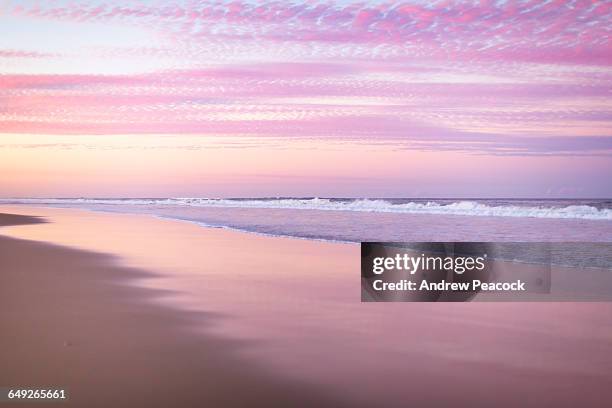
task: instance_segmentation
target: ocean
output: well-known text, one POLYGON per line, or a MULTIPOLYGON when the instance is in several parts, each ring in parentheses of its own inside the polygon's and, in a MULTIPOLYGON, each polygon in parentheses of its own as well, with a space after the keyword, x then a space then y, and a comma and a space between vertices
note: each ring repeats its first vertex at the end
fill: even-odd
POLYGON ((504 258, 534 262, 552 262, 559 265, 607 267, 612 264, 612 255, 609 250, 584 243, 599 242, 612 242, 612 200, 565 199, 561 200, 525 199, 481 199, 459 200, 454 199, 296 198, 237 198, 233 199, 191 198, 36 198, 0 199, 0 204, 17 204, 84 209, 97 211, 146 214, 194 223, 206 227, 232 229, 252 233, 339 242, 356 243, 363 241, 404 242, 565 242, 567 247, 558 247, 555 254, 530 254, 523 250, 516 253, 509 252, 504 258))
POLYGON ((363 198, 359 199, 339 198, 287 198, 235 198, 231 199, 197 198, 32 198, 0 199, 0 204, 26 204, 127 213, 140 213, 193 222, 209 227, 226 228, 271 235, 346 242, 375 241, 585 241, 612 241, 612 199, 565 199, 561 200, 529 199, 427 199, 398 198, 392 199, 363 198))

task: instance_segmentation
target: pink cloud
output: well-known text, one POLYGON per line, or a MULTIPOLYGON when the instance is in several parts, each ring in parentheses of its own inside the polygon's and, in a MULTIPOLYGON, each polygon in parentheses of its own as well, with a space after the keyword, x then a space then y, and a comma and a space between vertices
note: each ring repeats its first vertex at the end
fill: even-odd
MULTIPOLYGON (((612 123, 612 110, 594 102, 609 95, 610 76, 601 74, 599 83, 590 83, 581 71, 559 73, 554 83, 431 83, 395 81, 393 75, 446 75, 457 72, 457 68, 430 68, 387 63, 354 65, 349 63, 267 63, 130 75, 0 75, 0 96, 3 108, 0 112, 0 131, 7 133, 94 134, 127 134, 176 133, 300 137, 323 137, 333 139, 427 144, 438 143, 440 148, 460 149, 480 143, 483 148, 503 144, 529 146, 532 137, 539 153, 552 134, 558 137, 607 137, 612 136, 612 127, 601 123, 612 123), (483 134, 488 143, 476 138, 476 134, 483 134)), ((561 143, 555 139, 550 148, 561 143)))
MULTIPOLYGON (((367 141, 410 141, 463 148, 469 143, 529 146, 529 137, 534 138, 533 151, 541 152, 546 144, 559 153, 561 143, 548 137, 588 138, 612 136, 612 109, 609 103, 612 75, 610 71, 612 9, 608 3, 499 2, 485 1, 473 5, 459 2, 354 3, 261 1, 249 2, 239 0, 174 4, 136 2, 8 4, 2 11, 33 26, 43 21, 74 22, 85 31, 90 23, 145 28, 159 43, 144 46, 117 44, 104 47, 71 50, 80 58, 114 59, 137 67, 141 59, 154 66, 156 61, 171 62, 161 69, 127 75, 59 74, 0 74, 0 132, 59 133, 164 133, 280 135, 287 137, 322 137, 367 141), (485 141, 477 139, 479 134, 488 135, 485 141), (189 69, 167 69, 170 65, 189 69)), ((46 52, 42 42, 39 51, 0 50, 0 57, 19 67, 19 58, 58 57, 46 52)), ((581 150, 575 142, 564 145, 581 150)), ((599 146, 589 138, 588 146, 599 146)))
POLYGON ((419 49, 420 55, 442 59, 451 52, 454 58, 514 61, 564 62, 610 65, 610 28, 612 24, 612 10, 606 2, 574 6, 566 2, 551 3, 541 2, 484 2, 474 6, 451 2, 442 2, 425 5, 419 3, 372 5, 367 3, 339 6, 333 3, 246 2, 237 0, 229 2, 194 2, 183 5, 145 6, 136 2, 127 2, 123 5, 75 3, 68 6, 35 5, 13 7, 14 15, 61 20, 90 21, 112 21, 146 26, 185 40, 196 41, 203 38, 237 39, 244 38, 275 41, 294 41, 341 42, 375 44, 398 44, 419 49))

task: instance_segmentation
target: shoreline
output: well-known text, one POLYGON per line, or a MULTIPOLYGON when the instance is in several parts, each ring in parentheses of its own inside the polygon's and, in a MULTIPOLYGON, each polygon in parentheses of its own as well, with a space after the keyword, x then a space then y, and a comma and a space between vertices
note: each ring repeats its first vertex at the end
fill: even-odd
MULTIPOLYGON (((165 221, 184 223, 197 226, 206 229, 220 230, 269 238, 292 239, 310 242, 317 242, 334 244, 351 245, 351 246, 360 245, 362 241, 354 240, 346 240, 314 237, 284 234, 276 234, 225 225, 217 225, 209 224, 203 221, 180 218, 152 213, 145 213, 113 211, 98 209, 70 207, 63 207, 43 205, 27 203, 27 204, 0 204, 0 208, 27 208, 51 210, 81 211, 101 214, 130 216, 146 216, 165 221)), ((611 269, 598 266, 584 265, 572 265, 556 262, 549 260, 545 262, 539 262, 514 258, 504 258, 498 257, 499 261, 508 261, 516 264, 533 265, 549 265, 556 268, 567 269, 578 268, 597 271, 611 269)), ((551 240, 545 240, 540 242, 563 243, 569 243, 562 240, 555 239, 551 240)), ((585 241, 583 242, 607 243, 612 241, 606 240, 585 241)), ((568 241, 572 243, 580 243, 583 241, 568 241)))
POLYGON ((91 206, 79 207, 31 204, 9 204, 15 208, 38 208, 86 211, 101 214, 148 215, 159 219, 192 223, 202 228, 220 229, 276 238, 288 238, 336 244, 355 244, 359 242, 404 242, 455 241, 492 242, 566 242, 568 237, 577 242, 610 242, 611 221, 599 220, 451 215, 378 213, 350 211, 330 211, 295 209, 233 208, 214 208, 163 206, 150 208, 138 206, 91 206))
POLYGON ((38 208, 52 210, 69 210, 90 212, 104 214, 135 215, 147 216, 158 219, 176 222, 182 222, 198 226, 202 228, 217 229, 240 233, 243 233, 272 238, 291 239, 338 244, 359 245, 361 241, 352 241, 313 237, 308 237, 286 234, 276 234, 223 225, 218 225, 208 224, 202 221, 178 218, 150 213, 121 212, 119 211, 107 211, 99 209, 70 207, 53 206, 34 204, 4 204, 0 203, 0 208, 9 208, 13 207, 18 208, 26 208, 30 207, 34 209, 38 208))
MULTIPOLYGON (((67 388, 69 399, 58 406, 124 407, 147 406, 154 407, 211 405, 216 406, 268 406, 279 404, 286 406, 346 406, 346 402, 326 390, 279 377, 241 357, 239 351, 249 343, 210 334, 204 336, 192 331, 193 325, 214 324, 215 314, 175 310, 158 303, 154 299, 167 294, 163 290, 134 287, 128 280, 155 277, 153 272, 122 266, 116 256, 32 241, 6 237, 0 230, 1 301, 0 322, 4 335, 0 336, 0 386, 67 388)), ((33 225, 42 222, 41 218, 0 214, 0 228, 33 225)), ((15 406, 29 406, 28 402, 20 402, 15 406)))

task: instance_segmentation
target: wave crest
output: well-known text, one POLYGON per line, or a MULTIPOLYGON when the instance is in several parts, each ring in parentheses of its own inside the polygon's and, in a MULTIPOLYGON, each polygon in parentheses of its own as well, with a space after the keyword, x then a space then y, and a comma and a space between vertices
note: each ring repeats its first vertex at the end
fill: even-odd
POLYGON ((605 220, 612 220, 612 209, 604 208, 600 209, 587 205, 550 206, 506 205, 489 205, 475 201, 459 201, 447 203, 440 203, 436 201, 395 203, 381 199, 364 199, 346 200, 315 198, 300 199, 292 198, 268 199, 227 199, 193 198, 137 199, 111 199, 63 198, 61 199, 0 199, 0 203, 11 204, 75 205, 79 206, 96 205, 134 205, 157 206, 176 206, 238 208, 287 209, 333 211, 348 211, 415 214, 432 214, 497 217, 524 217, 570 219, 605 220))

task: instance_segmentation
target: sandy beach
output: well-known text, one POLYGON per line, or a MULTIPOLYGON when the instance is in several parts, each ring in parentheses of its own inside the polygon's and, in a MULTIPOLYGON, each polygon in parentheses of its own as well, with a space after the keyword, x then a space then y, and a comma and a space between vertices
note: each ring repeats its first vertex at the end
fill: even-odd
MULTIPOLYGON (((79 250, 56 245, 0 236, 0 323, 3 333, 0 337, 0 382, 3 386, 68 388, 69 400, 57 405, 80 407, 106 407, 235 406, 344 406, 345 402, 325 390, 270 374, 263 368, 235 356, 238 349, 248 346, 243 342, 212 335, 200 336, 193 332, 193 326, 201 327, 214 321, 214 316, 201 312, 176 311, 155 303, 154 299, 164 295, 163 291, 126 286, 127 280, 151 277, 151 272, 119 265, 118 258, 105 254, 79 250)), ((43 218, 11 214, 0 214, 0 226, 42 226, 43 218)), ((26 209, 35 213, 50 215, 48 210, 26 209)), ((26 406, 30 404, 19 402, 16 406, 26 406)))
POLYGON ((51 386, 68 388, 70 400, 61 406, 341 406, 345 405, 436 406, 455 404, 477 406, 606 406, 612 395, 612 308, 609 303, 475 304, 360 304, 359 246, 273 237, 202 227, 188 223, 143 216, 4 205, 0 210, 0 283, 1 297, 0 322, 4 335, 0 336, 0 386, 51 386))

